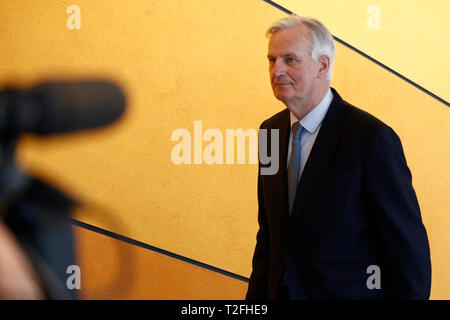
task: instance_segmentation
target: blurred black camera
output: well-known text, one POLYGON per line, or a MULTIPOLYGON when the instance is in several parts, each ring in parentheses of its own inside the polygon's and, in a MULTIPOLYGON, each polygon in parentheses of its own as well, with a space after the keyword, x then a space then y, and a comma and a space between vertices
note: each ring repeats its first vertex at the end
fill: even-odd
POLYGON ((116 85, 107 81, 92 80, 75 82, 66 81, 41 83, 25 90, 14 88, 6 88, 0 91, 0 217, 14 234, 26 253, 42 283, 44 293, 48 299, 77 299, 76 290, 70 290, 66 284, 68 267, 75 264, 74 245, 70 212, 77 203, 67 195, 53 187, 25 173, 16 166, 14 160, 14 153, 18 139, 25 133, 31 133, 39 135, 50 135, 94 128, 106 125, 119 119, 125 108, 125 97, 121 89, 116 85))

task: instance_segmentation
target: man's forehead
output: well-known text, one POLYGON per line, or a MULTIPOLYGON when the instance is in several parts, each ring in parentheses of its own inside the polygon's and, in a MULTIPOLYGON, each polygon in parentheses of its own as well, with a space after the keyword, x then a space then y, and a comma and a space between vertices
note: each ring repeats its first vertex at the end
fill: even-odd
POLYGON ((299 52, 309 49, 310 45, 310 34, 308 30, 301 29, 297 27, 292 27, 294 28, 285 29, 277 31, 271 35, 268 45, 268 55, 278 55, 299 54, 299 52))
POLYGON ((287 38, 300 41, 309 40, 311 36, 311 31, 309 27, 303 24, 301 24, 296 26, 278 30, 274 31, 271 36, 270 39, 287 38))

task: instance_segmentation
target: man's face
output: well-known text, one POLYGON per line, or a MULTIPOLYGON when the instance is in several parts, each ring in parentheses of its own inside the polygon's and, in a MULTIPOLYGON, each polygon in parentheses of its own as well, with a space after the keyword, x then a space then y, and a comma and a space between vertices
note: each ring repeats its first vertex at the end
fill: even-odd
POLYGON ((277 31, 271 37, 269 41, 268 51, 269 67, 271 83, 275 97, 283 102, 289 107, 293 107, 300 108, 305 106, 313 100, 319 86, 318 82, 319 78, 320 62, 313 62, 310 56, 310 32, 308 27, 301 25, 296 27, 277 31))

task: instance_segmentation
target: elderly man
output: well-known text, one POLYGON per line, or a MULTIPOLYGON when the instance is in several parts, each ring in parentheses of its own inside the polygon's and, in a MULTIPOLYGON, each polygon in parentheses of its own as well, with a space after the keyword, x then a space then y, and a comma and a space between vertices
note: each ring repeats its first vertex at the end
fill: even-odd
POLYGON ((258 178, 258 216, 259 228, 253 260, 253 267, 246 299, 428 299, 431 285, 431 269, 428 239, 400 140, 392 129, 376 118, 344 101, 330 85, 335 48, 333 39, 328 30, 317 20, 295 16, 291 16, 275 23, 266 31, 269 38, 268 54, 270 77, 274 96, 285 104, 287 108, 263 122, 260 129, 279 130, 279 171, 274 175, 265 175, 260 172, 258 178))

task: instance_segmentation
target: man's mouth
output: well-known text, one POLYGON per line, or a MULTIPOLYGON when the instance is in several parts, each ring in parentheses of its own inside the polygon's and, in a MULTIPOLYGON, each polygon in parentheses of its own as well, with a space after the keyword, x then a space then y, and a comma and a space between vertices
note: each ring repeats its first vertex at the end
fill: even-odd
POLYGON ((275 83, 275 86, 284 86, 291 85, 291 83, 275 83))

